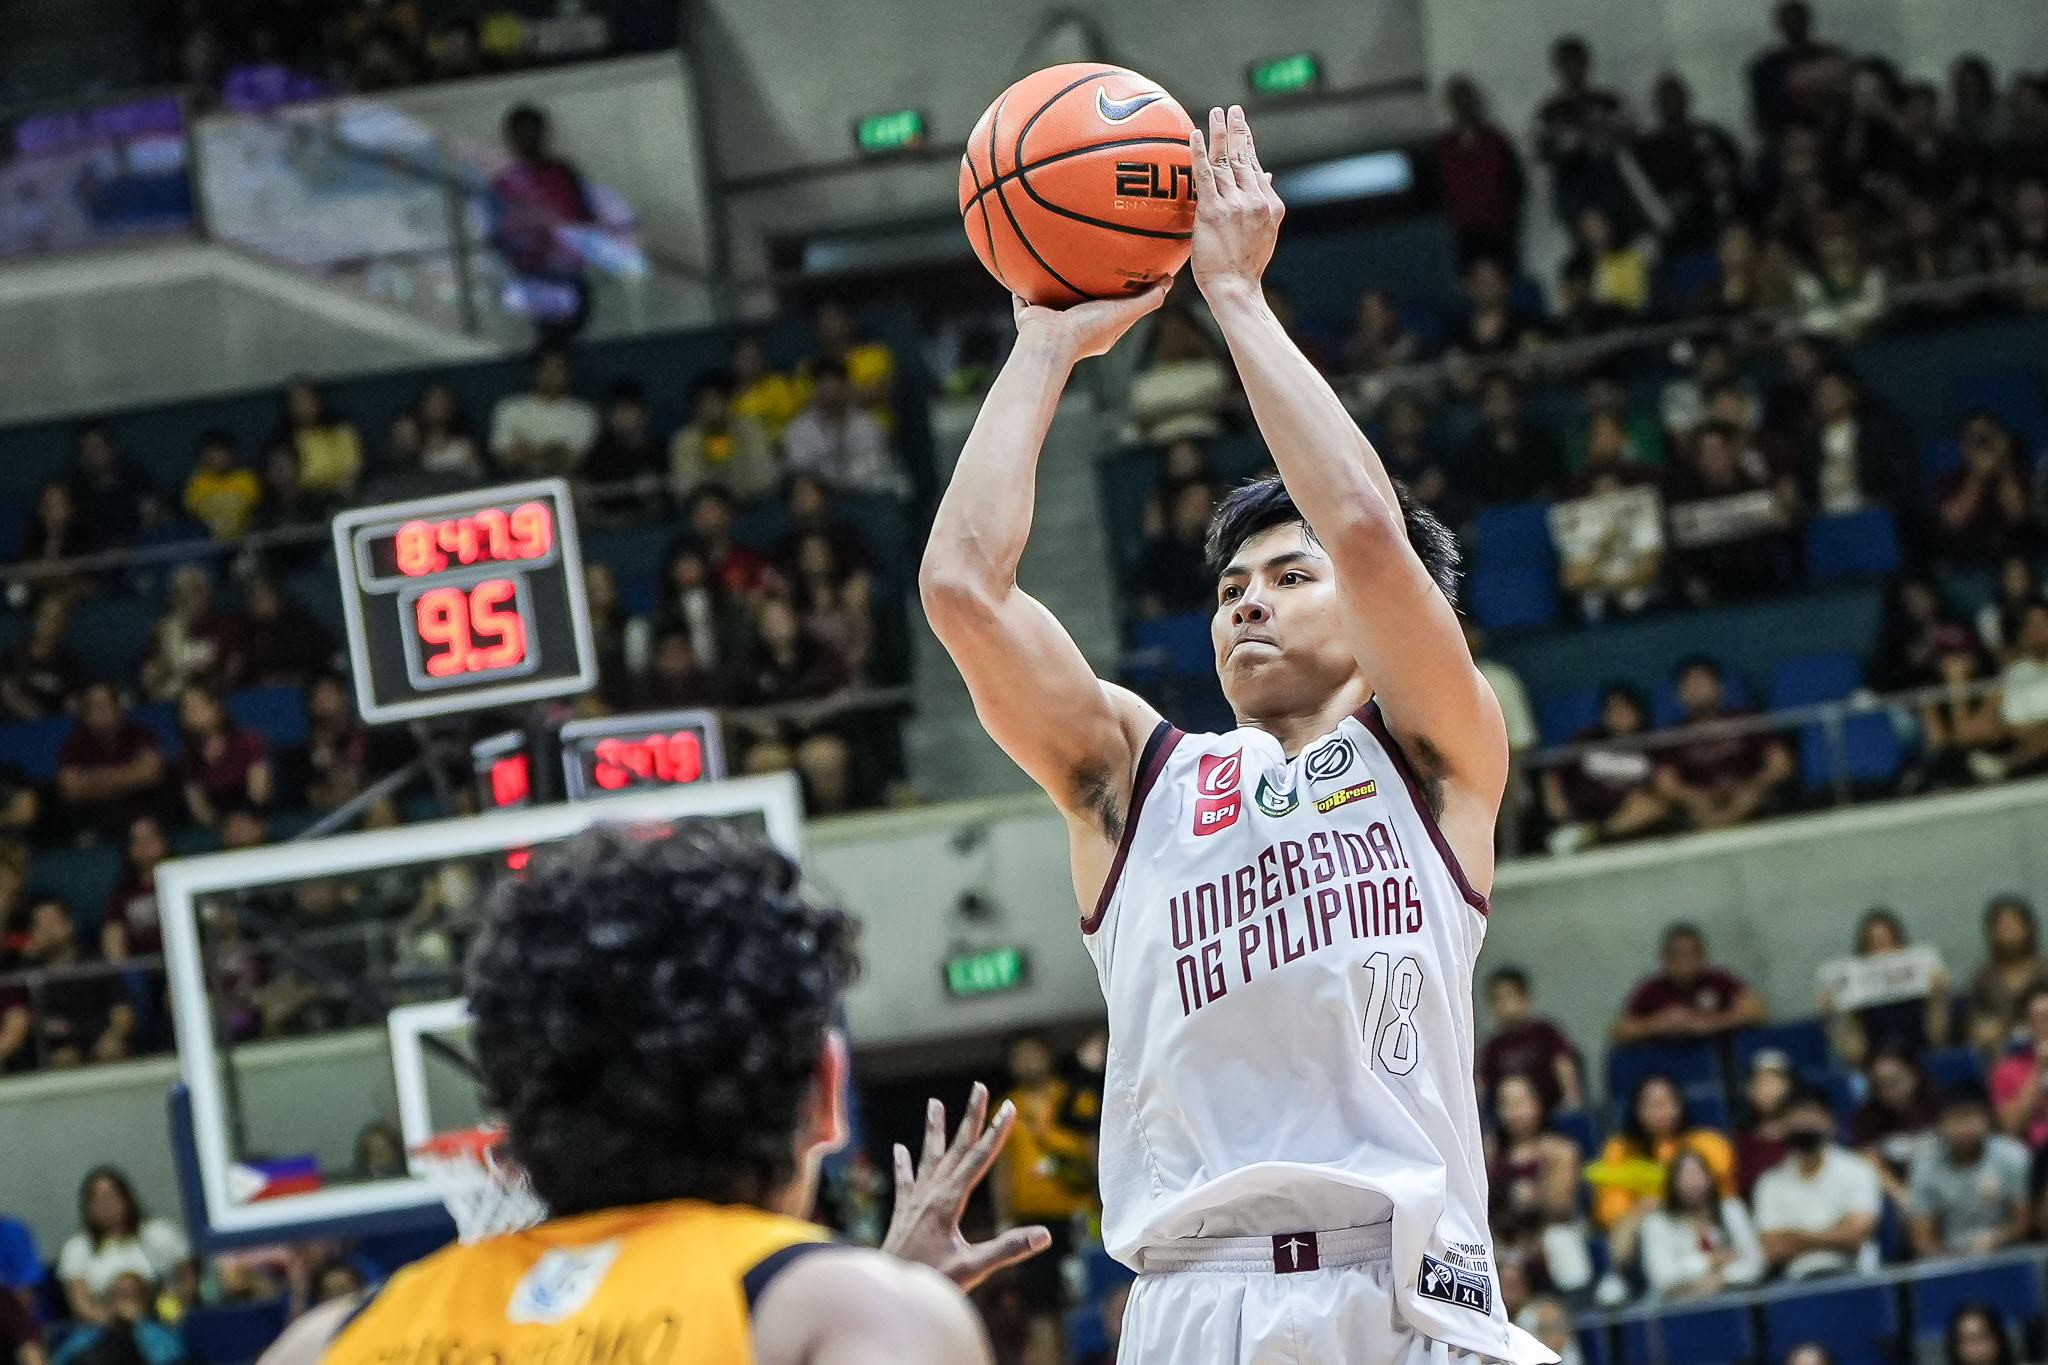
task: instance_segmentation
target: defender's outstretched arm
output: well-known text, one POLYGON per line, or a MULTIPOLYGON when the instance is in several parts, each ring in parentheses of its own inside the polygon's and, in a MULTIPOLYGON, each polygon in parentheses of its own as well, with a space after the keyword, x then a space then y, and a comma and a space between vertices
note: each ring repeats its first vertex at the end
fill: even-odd
MULTIPOLYGON (((1106 351, 1137 320, 1160 304, 1163 289, 1128 299, 1094 301, 1059 311, 1018 304, 1018 343, 989 392, 938 510, 919 575, 922 601, 930 622, 966 679, 980 718, 994 740, 1048 793, 1069 819, 1080 855, 1086 830, 1115 844, 1128 802, 1135 757, 1158 717, 1147 704, 1120 687, 1099 681, 1071 637, 1044 606, 1017 587, 1016 572, 1030 531, 1038 456, 1072 367, 1080 359, 1106 351)), ((1094 891, 1076 885, 1090 901, 1094 891)))
POLYGON ((1199 130, 1190 137, 1198 209, 1193 254, 1194 274, 1225 336, 1253 413, 1291 495, 1336 567, 1354 652, 1403 747, 1432 780, 1455 779, 1444 799, 1477 800, 1488 835, 1506 775, 1507 745, 1499 704, 1471 660, 1454 610, 1409 542, 1392 482, 1376 453, 1331 387, 1294 344, 1264 300, 1260 276, 1271 257, 1284 208, 1261 166, 1242 109, 1211 111, 1207 140, 1199 130))

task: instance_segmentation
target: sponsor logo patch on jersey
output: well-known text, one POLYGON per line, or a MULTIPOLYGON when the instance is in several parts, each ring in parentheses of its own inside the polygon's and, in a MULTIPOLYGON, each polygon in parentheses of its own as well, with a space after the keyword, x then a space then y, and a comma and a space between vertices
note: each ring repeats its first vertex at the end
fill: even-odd
POLYGON ((1303 772, 1309 780, 1317 782, 1334 780, 1348 771, 1356 760, 1357 755, 1355 747, 1347 737, 1340 735, 1309 751, 1303 759, 1303 772))
POLYGON ((556 1324, 577 1313, 591 1302, 623 1247, 617 1239, 583 1247, 549 1249, 516 1284, 506 1310, 507 1321, 514 1323, 556 1324))
POLYGON ((1318 811, 1326 814, 1350 802, 1371 797, 1376 795, 1376 780, 1369 779, 1364 782, 1347 787, 1317 799, 1314 804, 1318 811))
POLYGON ((1206 754, 1200 757, 1197 778, 1197 793, 1202 796, 1220 796, 1236 791, 1240 781, 1242 748, 1226 755, 1206 754))
POLYGON ((1491 1279, 1485 1274, 1455 1267, 1425 1253, 1421 1259, 1418 1292, 1420 1296, 1470 1310, 1483 1315, 1490 1315, 1492 1303, 1491 1279))
POLYGON ((1192 833, 1197 836, 1213 834, 1234 825, 1242 812, 1241 796, 1234 792, 1226 796, 1198 798, 1195 802, 1192 833))
POLYGON ((1275 782, 1275 774, 1270 772, 1261 776, 1255 788, 1254 802, 1261 811, 1275 817, 1285 816, 1299 807, 1300 797, 1294 783, 1292 769, 1283 769, 1285 776, 1279 784, 1275 782))

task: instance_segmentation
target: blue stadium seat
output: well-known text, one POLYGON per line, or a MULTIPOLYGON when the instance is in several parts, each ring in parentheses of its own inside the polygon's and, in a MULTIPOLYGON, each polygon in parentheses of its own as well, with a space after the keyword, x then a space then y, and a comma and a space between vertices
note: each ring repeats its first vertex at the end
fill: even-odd
POLYGON ((265 737, 273 751, 292 748, 304 743, 308 731, 303 692, 299 687, 287 685, 245 689, 231 694, 225 698, 226 707, 235 723, 256 731, 265 737))
POLYGON ((1790 1348, 1804 1341, 1817 1341, 1828 1349, 1835 1365, 1891 1365, 1901 1328, 1895 1287, 1886 1283, 1793 1292, 1764 1302, 1763 1308, 1768 1357, 1781 1361, 1790 1348))
POLYGON ((1548 625, 1556 619, 1559 604, 1553 572, 1547 564, 1515 564, 1504 566, 1489 565, 1476 568, 1466 584, 1467 600, 1478 619, 1488 630, 1511 630, 1548 625))
MULTIPOLYGON (((1769 703, 1774 709, 1804 706, 1847 698, 1861 685, 1861 665, 1854 656, 1846 654, 1799 655, 1781 661, 1773 671, 1769 703)), ((1879 783, 1891 780, 1898 772, 1904 758, 1888 713, 1874 709, 1847 716, 1842 723, 1840 766, 1851 783, 1879 783)), ((1815 722, 1802 727, 1799 734, 1800 765, 1807 788, 1829 787, 1837 777, 1837 761, 1825 723, 1815 722)))
POLYGON ((74 609, 67 638, 88 677, 133 684, 137 663, 163 607, 159 602, 139 596, 112 594, 83 601, 74 609))
POLYGON ((183 1320, 184 1335, 195 1365, 251 1365, 283 1331, 288 1317, 288 1301, 281 1297, 257 1302, 196 1307, 183 1320))
POLYGON ((619 578, 650 577, 660 574, 668 545, 677 540, 678 526, 663 522, 650 527, 633 530, 591 532, 583 535, 583 554, 586 562, 601 562, 610 565, 619 578))
POLYGON ((38 852, 33 857, 30 869, 31 891, 60 894, 69 905, 82 930, 95 931, 105 904, 120 876, 123 853, 113 846, 103 845, 82 849, 61 848, 38 852))
POLYGON ((28 522, 29 516, 27 509, 18 503, 0 500, 0 560, 12 561, 17 553, 20 537, 28 522))
POLYGON ((1087 1296, 1090 1300, 1103 1298, 1114 1288, 1135 1278, 1134 1272, 1113 1258, 1099 1245, 1091 1247, 1083 1256, 1086 1273, 1087 1296))
POLYGON ((1551 1115, 1551 1125, 1555 1131, 1573 1141, 1589 1160, 1598 1154, 1602 1145, 1601 1131, 1597 1114, 1591 1109, 1558 1110, 1551 1115))
POLYGON ((1201 612, 1137 622, 1133 630, 1134 646, 1141 651, 1162 651, 1166 672, 1186 676, 1198 676, 1212 673, 1215 667, 1213 646, 1209 633, 1209 617, 1201 612))
POLYGON ((1920 1058, 1930 1080, 1939 1092, 1965 1082, 1985 1083, 1985 1078, 1982 1060, 1975 1049, 1967 1046, 1945 1048, 1929 1050, 1920 1058))
POLYGON ((1767 700, 1772 709, 1796 707, 1845 698, 1862 684, 1861 667, 1855 656, 1845 653, 1792 656, 1782 660, 1772 672, 1767 700))
POLYGON ((1109 1341, 1101 1303, 1095 1302, 1072 1309, 1067 1313, 1065 1322, 1069 1359, 1083 1360, 1103 1355, 1109 1350, 1109 1341))
POLYGON ((69 715, 40 720, 17 722, 0 726, 0 764, 17 765, 36 781, 48 781, 54 778, 63 741, 77 724, 69 715))
POLYGON ((1973 1300, 1987 1301, 1999 1309, 2010 1325, 2023 1326, 2040 1316, 2044 1305, 2040 1265, 2030 1258, 2020 1261, 1981 1265, 1928 1275, 1908 1282, 1908 1297, 1914 1334, 1920 1340, 1942 1336, 1954 1309, 1973 1300))
POLYGON ((629 616, 654 617, 657 603, 655 580, 650 577, 633 577, 622 580, 620 587, 620 602, 629 616))
POLYGON ((2048 444, 2048 402, 2044 402, 2041 372, 2027 367, 1981 371, 1955 380, 1950 388, 1950 410, 1958 422, 1973 411, 1987 410, 2019 434, 2025 456, 2048 444))
POLYGON ((1735 1365, 1755 1359, 1757 1351, 1749 1310, 1744 1307, 1726 1307, 1664 1313, 1653 1320, 1636 1319, 1622 1325, 1622 1358, 1625 1365, 1735 1365), (1653 1344, 1652 1333, 1661 1339, 1661 1353, 1653 1344))
POLYGON ((1830 1107, 1842 1131, 1847 1133, 1847 1124, 1859 1098, 1860 1078, 1853 1072, 1841 1067, 1831 1066, 1810 1080, 1828 1095, 1830 1107))
POLYGON ((1610 1333, 1605 1327, 1590 1327, 1579 1329, 1577 1336, 1581 1357, 1585 1365, 1611 1365, 1610 1333))
POLYGON ((1565 743, 1575 734, 1595 724, 1599 718, 1599 689, 1583 688, 1567 692, 1546 694, 1536 698, 1538 726, 1543 742, 1552 745, 1565 743))
POLYGON ((1660 301, 1671 315, 1678 315, 1688 310, 1696 292, 1719 277, 1720 266, 1716 255, 1710 252, 1698 252, 1670 259, 1659 272, 1658 291, 1660 301))
POLYGON ((1921 474, 1924 487, 1930 492, 1942 474, 1962 463, 1961 447, 1958 439, 1952 436, 1935 436, 1929 438, 1923 443, 1921 451, 1921 474))
POLYGON ((1830 1050, 1825 1028, 1818 1020, 1809 1019, 1757 1026, 1741 1030, 1733 1041, 1733 1053, 1737 1074, 1730 1080, 1739 1088, 1746 1080, 1754 1054, 1765 1049, 1773 1049, 1786 1053, 1801 1077, 1815 1076, 1830 1068, 1830 1050))
POLYGON ((1892 513, 1887 507, 1874 507, 1851 513, 1812 519, 1805 528, 1805 555, 1808 581, 1817 584, 1847 579, 1878 578, 1896 571, 1900 562, 1900 550, 1892 513))
POLYGON ((1607 1062, 1607 1092, 1617 1123, 1624 1114, 1631 1092, 1643 1077, 1660 1073, 1668 1076, 1682 1088, 1689 1102, 1707 1095, 1725 1099, 1716 1044, 1706 1041, 1682 1043, 1653 1043, 1616 1046, 1609 1051, 1607 1062))
POLYGON ((154 733, 165 756, 173 757, 182 752, 183 736, 178 724, 175 705, 167 702, 141 705, 133 709, 133 718, 146 726, 154 733))
POLYGON ((1553 556, 1547 502, 1525 502, 1488 508, 1475 514, 1471 523, 1471 537, 1475 566, 1515 563, 1549 565, 1553 556))

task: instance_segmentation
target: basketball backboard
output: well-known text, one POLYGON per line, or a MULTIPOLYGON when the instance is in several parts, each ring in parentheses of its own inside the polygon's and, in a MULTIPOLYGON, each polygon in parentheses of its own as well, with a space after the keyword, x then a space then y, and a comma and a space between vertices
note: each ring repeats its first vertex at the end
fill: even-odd
POLYGON ((603 801, 539 807, 165 862, 156 875, 182 1078, 172 1138, 197 1187, 195 1232, 202 1246, 286 1239, 395 1223, 438 1207, 434 1190, 403 1164, 403 1152, 426 1135, 476 1125, 483 1113, 466 1065, 468 1022, 460 997, 460 964, 491 883, 523 866, 529 852, 595 824, 699 816, 740 820, 801 857, 801 800, 794 777, 779 774, 655 791, 603 801))

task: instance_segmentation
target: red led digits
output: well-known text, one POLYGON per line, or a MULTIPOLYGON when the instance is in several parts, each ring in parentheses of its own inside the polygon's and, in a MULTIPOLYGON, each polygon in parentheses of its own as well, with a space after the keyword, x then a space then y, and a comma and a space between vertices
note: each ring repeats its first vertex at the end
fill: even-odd
POLYGON ((394 535, 393 557, 399 573, 408 577, 426 576, 457 566, 543 559, 554 547, 554 519, 548 505, 537 501, 521 504, 510 511, 489 507, 469 516, 439 521, 416 520, 403 524, 394 535))
POLYGON ((438 678, 453 677, 463 673, 501 669, 517 665, 526 659, 528 640, 526 624, 517 607, 515 584, 507 578, 492 578, 465 589, 447 586, 422 593, 415 606, 415 624, 421 641, 440 650, 425 656, 423 665, 427 673, 438 678))

